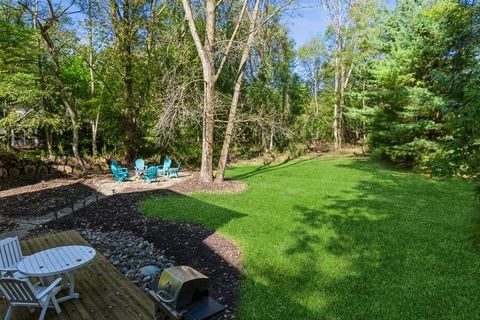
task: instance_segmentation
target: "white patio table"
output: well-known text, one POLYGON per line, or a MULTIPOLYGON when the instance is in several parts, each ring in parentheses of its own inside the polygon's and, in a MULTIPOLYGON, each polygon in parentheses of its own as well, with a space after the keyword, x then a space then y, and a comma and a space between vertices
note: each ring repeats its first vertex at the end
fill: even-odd
POLYGON ((92 261, 96 254, 95 249, 87 246, 82 246, 74 245, 72 246, 62 246, 49 249, 36 253, 24 258, 17 266, 19 272, 27 276, 46 278, 56 275, 65 275, 68 279, 68 284, 69 294, 63 297, 57 298, 57 302, 63 302, 72 299, 78 299, 80 294, 75 292, 75 282, 74 271, 84 266, 92 261))

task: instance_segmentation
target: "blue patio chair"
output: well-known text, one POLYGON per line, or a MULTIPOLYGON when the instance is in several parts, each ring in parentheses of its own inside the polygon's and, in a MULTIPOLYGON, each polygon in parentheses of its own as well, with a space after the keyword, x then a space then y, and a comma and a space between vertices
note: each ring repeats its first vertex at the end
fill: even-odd
POLYGON ((159 173, 166 176, 171 165, 172 161, 171 159, 167 158, 164 161, 163 165, 159 166, 159 173))
POLYGON ((145 172, 147 170, 147 166, 145 166, 145 161, 142 159, 137 159, 135 162, 135 174, 138 175, 141 173, 145 172))
POLYGON ((144 182, 153 181, 157 181, 158 172, 159 170, 158 166, 150 166, 144 174, 143 173, 144 182))
POLYGON ((128 174, 128 168, 124 167, 120 167, 119 163, 117 161, 113 160, 111 161, 111 165, 115 166, 118 169, 123 172, 127 172, 128 174))
POLYGON ((172 177, 176 177, 179 178, 179 172, 181 168, 181 162, 178 162, 178 166, 176 167, 170 167, 167 172, 167 174, 168 178, 172 177))
POLYGON ((129 175, 128 168, 120 168, 115 165, 112 162, 111 166, 111 170, 114 176, 114 181, 119 182, 120 182, 124 181, 130 177, 129 175))

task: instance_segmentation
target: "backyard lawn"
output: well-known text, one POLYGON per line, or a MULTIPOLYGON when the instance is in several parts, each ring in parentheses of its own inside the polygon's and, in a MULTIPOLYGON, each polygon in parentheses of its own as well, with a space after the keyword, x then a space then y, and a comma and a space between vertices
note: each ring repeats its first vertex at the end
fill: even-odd
POLYGON ((480 250, 474 246, 472 220, 476 208, 470 185, 458 179, 438 180, 400 170, 369 160, 358 158, 318 158, 260 167, 239 167, 228 171, 229 178, 243 181, 249 185, 247 190, 238 194, 195 194, 190 197, 179 196, 152 198, 142 203, 142 210, 148 216, 199 223, 233 239, 241 246, 244 257, 244 277, 238 318, 246 319, 480 319, 480 250))

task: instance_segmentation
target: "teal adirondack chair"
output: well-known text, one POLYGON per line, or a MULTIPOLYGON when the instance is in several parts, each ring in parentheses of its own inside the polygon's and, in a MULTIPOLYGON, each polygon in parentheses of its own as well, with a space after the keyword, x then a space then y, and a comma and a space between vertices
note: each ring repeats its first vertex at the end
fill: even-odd
POLYGON ((170 167, 167 172, 167 174, 168 178, 172 177, 176 177, 179 178, 179 172, 181 168, 181 162, 178 162, 178 166, 176 167, 170 167))
POLYGON ((119 171, 123 171, 128 172, 128 168, 124 167, 120 167, 119 163, 117 161, 113 160, 111 161, 111 165, 115 166, 117 168, 121 170, 119 171))
POLYGON ((143 173, 144 182, 153 181, 157 181, 157 179, 159 168, 158 166, 152 166, 148 168, 146 172, 143 173))
POLYGON ((172 160, 168 158, 166 160, 165 158, 163 165, 158 167, 161 174, 166 176, 171 165, 172 160))
POLYGON ((145 161, 142 159, 137 159, 135 162, 135 174, 138 175, 141 173, 145 172, 147 170, 147 166, 145 166, 145 161))
POLYGON ((120 182, 124 181, 130 177, 129 175, 128 168, 120 168, 116 165, 113 162, 111 165, 111 170, 114 176, 114 181, 119 182, 120 182))

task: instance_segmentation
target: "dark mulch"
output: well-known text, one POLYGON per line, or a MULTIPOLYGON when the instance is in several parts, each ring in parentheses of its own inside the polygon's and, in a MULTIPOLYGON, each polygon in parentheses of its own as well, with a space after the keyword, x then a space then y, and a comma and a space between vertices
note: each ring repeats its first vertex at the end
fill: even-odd
MULTIPOLYGON (((241 252, 233 242, 198 225, 165 221, 158 219, 145 218, 139 211, 139 204, 142 199, 151 196, 167 196, 176 192, 169 190, 157 190, 155 191, 124 193, 113 195, 76 212, 73 216, 69 216, 49 223, 43 230, 37 232, 45 232, 49 230, 65 230, 74 229, 81 230, 86 227, 107 231, 116 230, 128 230, 152 243, 160 250, 165 252, 166 257, 174 261, 178 265, 189 265, 210 277, 211 283, 211 294, 214 298, 227 305, 230 312, 234 313, 236 308, 241 277, 241 252)), ((197 190, 198 185, 193 188, 194 182, 188 186, 184 186, 185 190, 197 190)))
MULTIPOLYGON (((45 180, 28 180, 23 179, 16 181, 0 180, 0 217, 9 218, 28 217, 39 216, 56 211, 65 207, 69 207, 76 201, 80 201, 92 195, 97 192, 98 187, 107 181, 111 183, 111 176, 103 174, 92 174, 82 177, 71 175, 52 176, 45 180)), ((184 194, 197 191, 212 192, 238 192, 245 188, 245 184, 234 181, 226 181, 222 183, 204 183, 197 180, 198 174, 194 173, 187 177, 182 178, 181 182, 170 187, 171 190, 184 194)), ((126 183, 123 185, 119 185, 119 192, 128 192, 132 193, 139 191, 134 187, 126 183)), ((162 182, 158 182, 161 186, 162 182)))
POLYGON ((54 180, 46 182, 40 182, 35 184, 0 192, 0 210, 3 216, 18 217, 22 217, 42 215, 70 205, 78 199, 82 199, 95 193, 95 189, 83 184, 77 179, 59 180, 54 180))
POLYGON ((247 185, 239 181, 235 181, 227 180, 220 183, 209 183, 203 182, 198 179, 198 173, 194 173, 189 177, 180 183, 173 186, 169 189, 179 193, 186 194, 193 192, 226 193, 233 193, 240 192, 246 189, 247 185))
POLYGON ((12 219, 5 217, 0 217, 0 232, 8 231, 17 228, 18 224, 12 219))
POLYGON ((2 177, 0 180, 0 192, 16 188, 27 187, 40 182, 44 182, 61 178, 70 178, 66 175, 61 173, 52 173, 47 176, 43 177, 39 177, 35 176, 32 177, 28 176, 20 176, 15 178, 9 177, 2 177))

